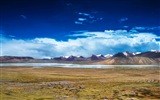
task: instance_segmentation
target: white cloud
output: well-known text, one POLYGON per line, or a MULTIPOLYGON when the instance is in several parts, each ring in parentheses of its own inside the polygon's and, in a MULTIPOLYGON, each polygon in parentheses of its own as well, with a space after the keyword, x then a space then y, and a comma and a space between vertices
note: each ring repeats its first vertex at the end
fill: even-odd
POLYGON ((77 13, 80 15, 86 16, 90 16, 90 14, 81 12, 77 13))
POLYGON ((66 41, 58 41, 54 39, 50 38, 37 38, 29 40, 15 39, 7 39, 4 37, 2 37, 2 52, 1 56, 7 55, 18 56, 30 56, 38 58, 47 57, 51 57, 69 55, 76 55, 76 56, 80 55, 85 56, 89 56, 93 54, 106 54, 111 53, 111 54, 122 51, 128 51, 132 52, 139 51, 147 51, 153 49, 158 49, 158 43, 160 43, 156 41, 156 38, 160 38, 154 34, 150 33, 135 33, 129 32, 125 30, 106 30, 103 32, 85 32, 78 34, 74 34, 69 36, 70 38, 75 37, 77 38, 75 39, 69 39, 66 41), (80 36, 86 36, 86 38, 80 38, 80 36))
POLYGON ((84 24, 82 22, 76 21, 75 20, 75 24, 84 24))
POLYGON ((130 26, 123 26, 123 28, 128 28, 130 26))
POLYGON ((78 18, 79 21, 84 21, 88 19, 85 18, 78 18))
MULTIPOLYGON (((79 15, 78 21, 77 21, 76 20, 76 24, 80 24, 78 23, 77 22, 82 21, 81 22, 85 21, 85 23, 90 23, 91 24, 96 22, 99 21, 103 20, 103 17, 98 16, 94 15, 99 12, 94 12, 96 13, 92 12, 89 14, 90 13, 81 12, 77 12, 79 13, 75 12, 79 15)), ((82 24, 84 23, 79 23, 82 24)))

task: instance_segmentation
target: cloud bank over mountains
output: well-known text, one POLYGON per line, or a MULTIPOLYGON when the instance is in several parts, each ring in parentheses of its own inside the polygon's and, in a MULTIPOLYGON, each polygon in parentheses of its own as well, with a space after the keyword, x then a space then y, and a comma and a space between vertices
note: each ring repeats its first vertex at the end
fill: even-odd
POLYGON ((58 41, 54 39, 50 38, 37 38, 39 37, 32 39, 20 39, 8 38, 4 36, 1 33, 1 56, 7 56, 5 55, 16 56, 31 56, 36 58, 51 57, 61 56, 68 55, 72 55, 76 56, 80 55, 85 56, 89 56, 93 54, 112 54, 117 52, 126 51, 132 52, 153 50, 151 49, 159 50, 160 43, 156 40, 160 38, 160 37, 152 33, 145 33, 141 32, 133 33, 129 31, 125 30, 106 30, 103 32, 85 32, 77 33, 70 35, 66 36, 69 38, 67 41, 58 41))

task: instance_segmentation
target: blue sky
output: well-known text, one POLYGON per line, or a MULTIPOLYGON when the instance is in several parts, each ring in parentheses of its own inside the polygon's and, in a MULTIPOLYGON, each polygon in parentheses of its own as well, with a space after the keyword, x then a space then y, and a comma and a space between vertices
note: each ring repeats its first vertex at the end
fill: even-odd
POLYGON ((1 55, 10 55, 42 57, 47 56, 75 55, 81 55, 88 56, 92 54, 106 54, 110 53, 112 54, 117 52, 126 51, 134 52, 139 51, 147 51, 153 49, 159 49, 159 45, 157 40, 159 40, 160 33, 160 1, 158 0, 3 0, 0 4, 2 8, 0 18, 1 16, 1 22, 0 29, 2 49, 1 55), (16 52, 12 53, 10 52, 11 50, 16 52))

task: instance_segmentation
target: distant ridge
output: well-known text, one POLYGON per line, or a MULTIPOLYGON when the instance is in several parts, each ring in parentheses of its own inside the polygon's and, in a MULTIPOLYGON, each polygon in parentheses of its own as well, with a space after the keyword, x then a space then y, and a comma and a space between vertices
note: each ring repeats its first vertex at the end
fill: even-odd
POLYGON ((122 57, 124 58, 120 57, 112 57, 114 58, 110 58, 103 61, 97 62, 94 64, 100 64, 115 65, 159 65, 160 64, 159 61, 160 63, 160 58, 152 59, 153 58, 143 57, 128 57, 126 58, 122 57))
POLYGON ((91 55, 90 57, 76 56, 63 56, 51 58, 36 59, 32 57, 26 57, 8 56, 0 56, 0 62, 2 63, 6 63, 13 62, 11 63, 22 62, 48 62, 55 63, 59 62, 59 63, 63 62, 72 63, 76 63, 81 62, 82 64, 86 62, 86 61, 90 63, 88 64, 106 64, 111 65, 109 64, 118 65, 135 65, 135 64, 140 65, 159 65, 160 63, 160 52, 158 51, 152 51, 144 52, 132 53, 125 51, 127 52, 119 52, 113 55, 109 54, 108 54, 105 56, 100 54, 98 55, 91 55))
POLYGON ((21 61, 25 62, 30 61, 35 59, 32 57, 27 57, 13 56, 0 56, 0 62, 21 62, 21 61))
POLYGON ((151 51, 147 51, 149 52, 136 53, 138 54, 134 53, 124 52, 118 52, 117 54, 113 55, 113 57, 107 59, 99 62, 94 63, 97 64, 101 64, 116 65, 160 65, 160 52, 158 51, 153 51, 155 52, 151 51))

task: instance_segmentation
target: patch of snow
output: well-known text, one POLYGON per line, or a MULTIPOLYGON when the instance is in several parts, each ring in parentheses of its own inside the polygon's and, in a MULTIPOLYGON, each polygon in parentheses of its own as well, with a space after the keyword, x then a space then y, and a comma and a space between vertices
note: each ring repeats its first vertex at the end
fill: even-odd
POLYGON ((127 52, 123 52, 124 55, 127 56, 128 56, 128 53, 127 52))
POLYGON ((141 54, 141 52, 137 52, 134 54, 141 54))
POLYGON ((151 52, 155 52, 156 53, 160 52, 160 50, 150 50, 151 52))
POLYGON ((71 56, 63 56, 63 58, 69 58, 71 56))
POLYGON ((157 52, 157 50, 149 50, 152 52, 157 52))
POLYGON ((114 55, 108 54, 103 57, 109 58, 113 56, 114 55))
POLYGON ((98 57, 104 56, 101 54, 97 54, 99 55, 95 55, 98 57))
POLYGON ((134 55, 141 54, 141 52, 134 52, 136 53, 131 53, 134 55))

